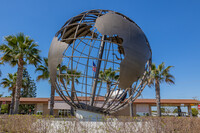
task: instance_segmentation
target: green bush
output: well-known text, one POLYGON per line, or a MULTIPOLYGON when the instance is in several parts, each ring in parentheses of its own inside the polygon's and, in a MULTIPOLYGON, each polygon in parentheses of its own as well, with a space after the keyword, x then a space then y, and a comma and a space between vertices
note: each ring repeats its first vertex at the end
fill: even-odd
POLYGON ((37 115, 42 115, 44 113, 40 112, 37 112, 37 115))
POLYGON ((192 116, 197 116, 198 114, 198 110, 196 108, 192 108, 192 116))
POLYGON ((1 112, 0 113, 3 114, 8 113, 8 104, 2 104, 1 107, 1 112))

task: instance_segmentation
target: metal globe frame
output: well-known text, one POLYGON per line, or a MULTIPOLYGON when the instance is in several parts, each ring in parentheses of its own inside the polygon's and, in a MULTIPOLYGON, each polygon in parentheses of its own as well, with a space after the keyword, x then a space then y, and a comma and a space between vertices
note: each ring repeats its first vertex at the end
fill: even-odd
POLYGON ((84 12, 68 20, 56 34, 52 42, 49 52, 49 67, 52 87, 53 86, 61 98, 73 108, 83 110, 107 114, 113 114, 127 106, 130 103, 134 102, 136 98, 141 95, 141 93, 147 84, 147 78, 151 69, 152 52, 148 41, 145 35, 139 26, 129 18, 124 15, 114 11, 97 9, 84 12), (105 79, 99 75, 109 69, 120 77, 116 80, 112 79, 105 79), (64 63, 67 66, 63 73, 61 67, 64 63), (113 28, 115 22, 117 26, 122 25, 116 28, 113 28), (108 80, 111 86, 107 86, 108 80), (111 22, 115 20, 115 19, 120 21, 111 22), (100 105, 99 101, 104 102, 100 105), (131 36, 131 38, 125 37, 127 36, 131 36), (75 74, 79 72, 79 76, 75 74), (108 29, 104 27, 109 26, 108 29), (110 30, 109 27, 112 27, 110 30))

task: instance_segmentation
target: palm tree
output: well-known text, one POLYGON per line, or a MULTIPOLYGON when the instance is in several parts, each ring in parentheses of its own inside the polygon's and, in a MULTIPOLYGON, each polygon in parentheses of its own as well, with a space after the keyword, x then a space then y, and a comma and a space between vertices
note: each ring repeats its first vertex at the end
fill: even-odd
MULTIPOLYGON (((42 73, 41 74, 37 76, 37 81, 44 80, 48 80, 49 84, 50 82, 50 74, 48 68, 48 58, 43 58, 43 64, 38 66, 36 69, 36 72, 42 73)), ((55 87, 54 89, 53 85, 51 85, 51 89, 50 100, 50 115, 53 115, 54 101, 55 91, 55 87)))
POLYGON ((166 69, 165 66, 164 62, 162 63, 156 68, 156 65, 154 64, 152 64, 150 75, 148 78, 148 83, 149 87, 155 87, 156 95, 157 112, 157 116, 161 116, 161 112, 160 99, 160 84, 164 82, 165 82, 169 84, 175 84, 175 83, 174 79, 175 80, 174 76, 169 73, 170 69, 171 68, 174 66, 168 66, 166 69))
MULTIPOLYGON (((81 74, 81 72, 76 72, 78 71, 74 70, 69 69, 68 71, 67 69, 67 77, 66 74, 59 72, 62 74, 60 78, 60 80, 64 87, 65 85, 63 81, 66 81, 68 86, 69 84, 70 86, 70 80, 72 84, 71 85, 71 99, 74 100, 75 95, 75 91, 74 80, 78 85, 79 81, 78 79, 80 78, 81 74)), ((74 109, 75 108, 71 107, 71 115, 74 116, 74 109)), ((61 66, 60 70, 64 69, 62 67, 61 66)), ((66 68, 65 71, 67 68, 66 66, 66 68)))
MULTIPOLYGON (((64 82, 66 81, 69 86, 69 82, 71 79, 72 78, 68 75, 67 74, 67 81, 66 79, 66 75, 64 73, 67 71, 68 74, 73 74, 77 75, 79 75, 74 77, 76 77, 75 80, 78 84, 78 79, 80 76, 80 72, 76 72, 75 70, 71 71, 72 70, 68 70, 66 69, 68 68, 64 65, 58 65, 58 69, 57 67, 58 71, 63 75, 60 75, 60 80, 63 85, 64 86, 65 86, 64 82)), ((50 74, 48 68, 48 58, 43 58, 43 65, 39 65, 36 70, 36 72, 42 73, 39 76, 38 74, 37 81, 42 80, 48 80, 50 84, 50 74)), ((53 115, 54 100, 55 94, 55 87, 54 89, 53 85, 51 85, 50 103, 50 115, 53 115)))
MULTIPOLYGON (((12 91, 11 95, 12 99, 11 102, 10 106, 11 104, 10 108, 10 112, 8 113, 13 114, 14 107, 14 103, 15 99, 14 100, 16 89, 16 83, 17 77, 17 73, 11 74, 12 73, 8 73, 8 78, 3 78, 1 83, 0 84, 3 85, 3 88, 8 88, 8 91, 12 91)), ((25 81, 27 80, 23 78, 22 83, 22 88, 25 88, 26 85, 25 85, 27 81, 25 81)))
POLYGON ((3 54, 2 58, 1 56, 1 60, 4 64, 4 62, 8 62, 11 66, 18 66, 16 84, 16 90, 14 108, 14 114, 16 114, 18 113, 20 98, 20 91, 22 87, 23 71, 24 65, 31 64, 37 66, 41 59, 39 55, 40 51, 40 50, 37 49, 38 45, 34 42, 34 40, 29 38, 29 37, 24 35, 23 33, 20 33, 15 36, 16 35, 10 35, 5 37, 6 44, 1 44, 0 47, 0 52, 4 53, 3 54))
POLYGON ((11 74, 12 73, 8 73, 8 78, 3 78, 1 83, 0 84, 3 85, 3 88, 8 88, 8 91, 12 91, 11 96, 12 98, 11 103, 10 106, 11 104, 10 108, 10 112, 8 113, 12 114, 13 113, 14 105, 14 98, 15 94, 16 84, 17 73, 11 74))
POLYGON ((112 71, 112 70, 111 66, 110 68, 105 70, 104 72, 102 71, 100 71, 99 76, 99 78, 103 80, 105 83, 106 81, 107 87, 107 92, 108 96, 110 92, 111 83, 112 85, 113 80, 118 80, 119 76, 118 74, 117 76, 117 72, 119 72, 119 70, 115 71, 112 71))

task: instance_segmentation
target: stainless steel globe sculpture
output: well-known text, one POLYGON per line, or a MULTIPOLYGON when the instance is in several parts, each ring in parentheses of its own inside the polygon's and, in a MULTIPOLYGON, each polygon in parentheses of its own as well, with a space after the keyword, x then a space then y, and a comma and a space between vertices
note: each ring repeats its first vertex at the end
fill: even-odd
POLYGON ((139 26, 133 21, 131 19, 120 13, 108 10, 99 10, 92 10, 84 12, 68 20, 56 34, 52 41, 49 51, 49 56, 48 54, 51 83, 55 88, 62 99, 73 108, 97 113, 112 114, 127 106, 128 104, 133 102, 141 93, 147 84, 147 79, 151 66, 152 52, 148 41, 145 35, 139 26), (66 70, 61 70, 64 64, 66 70))

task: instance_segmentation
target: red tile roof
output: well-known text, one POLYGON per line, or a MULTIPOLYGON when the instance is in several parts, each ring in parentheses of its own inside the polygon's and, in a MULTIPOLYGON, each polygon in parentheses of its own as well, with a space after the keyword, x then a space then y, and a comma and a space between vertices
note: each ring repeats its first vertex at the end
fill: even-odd
MULTIPOLYGON (((199 104, 200 102, 200 101, 191 99, 161 99, 161 104, 199 104)), ((20 102, 23 104, 24 103, 49 103, 47 102, 51 99, 47 98, 20 98, 20 102)), ((134 102, 134 104, 156 104, 156 99, 136 99, 134 102)), ((11 98, 7 97, 1 97, 0 100, 0 102, 6 102, 10 103, 11 102, 11 98)), ((85 99, 89 101, 90 98, 89 97, 85 98, 87 97, 78 97, 80 101, 85 101, 85 99)), ((55 96, 55 101, 63 101, 61 97, 57 96, 55 96)), ((94 99, 100 101, 104 101, 104 97, 99 97, 98 99, 94 99)))
MULTIPOLYGON (((196 104, 200 103, 200 101, 192 99, 161 99, 161 103, 164 104, 196 104)), ((156 99, 137 99, 133 102, 139 104, 145 104, 143 103, 150 104, 155 104, 156 103, 156 99)))
MULTIPOLYGON (((47 103, 49 98, 20 98, 20 102, 23 103, 47 103)), ((11 102, 11 98, 9 97, 0 97, 0 102, 11 102)))

